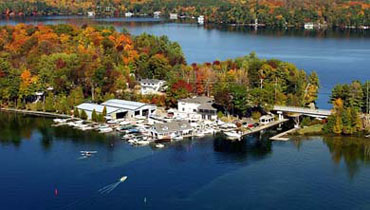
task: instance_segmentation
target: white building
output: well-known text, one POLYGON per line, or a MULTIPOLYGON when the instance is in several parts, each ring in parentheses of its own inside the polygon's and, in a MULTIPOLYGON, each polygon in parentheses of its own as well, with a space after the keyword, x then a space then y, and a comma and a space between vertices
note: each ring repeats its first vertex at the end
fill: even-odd
POLYGON ((178 18, 178 14, 176 13, 170 13, 170 19, 173 20, 177 20, 178 18))
POLYGON ((161 11, 155 11, 153 14, 154 18, 159 18, 161 14, 161 11))
POLYGON ((201 96, 199 97, 196 97, 179 100, 178 105, 178 110, 182 117, 184 117, 190 119, 196 119, 201 120, 199 119, 212 120, 217 120, 217 109, 216 109, 212 106, 214 103, 214 99, 209 97, 201 96))
POLYGON ((88 13, 88 17, 94 17, 95 16, 95 12, 93 11, 89 11, 88 13))
POLYGON ((145 95, 150 94, 159 94, 165 90, 165 86, 166 82, 162 80, 152 79, 143 79, 140 81, 141 89, 141 94, 145 95))
MULTIPOLYGON (((81 115, 82 110, 83 112, 84 110, 87 115, 89 121, 90 119, 91 121, 92 115, 93 110, 95 110, 97 114, 102 114, 104 109, 104 106, 98 104, 90 103, 84 103, 79 105, 76 107, 79 111, 81 115)), ((118 108, 106 107, 107 111, 107 116, 111 117, 111 118, 115 119, 116 114, 120 112, 120 111, 118 108)))
POLYGON ((154 124, 150 131, 152 136, 157 139, 171 139, 177 136, 184 136, 192 134, 193 130, 193 129, 189 123, 190 122, 184 121, 174 121, 170 122, 161 124, 159 123, 154 124))
POLYGON ((157 107, 155 105, 138 102, 129 101, 116 99, 112 99, 102 103, 102 105, 107 107, 116 108, 120 110, 113 118, 114 119, 129 118, 127 119, 138 117, 148 117, 153 113, 154 113, 157 107))
POLYGON ((131 12, 130 12, 126 12, 125 15, 125 17, 131 17, 135 14, 131 12))
POLYGON ((204 19, 205 21, 204 16, 199 16, 198 19, 198 24, 203 25, 204 23, 204 19))
POLYGON ((311 22, 306 23, 304 25, 304 29, 311 30, 314 28, 314 24, 311 22))

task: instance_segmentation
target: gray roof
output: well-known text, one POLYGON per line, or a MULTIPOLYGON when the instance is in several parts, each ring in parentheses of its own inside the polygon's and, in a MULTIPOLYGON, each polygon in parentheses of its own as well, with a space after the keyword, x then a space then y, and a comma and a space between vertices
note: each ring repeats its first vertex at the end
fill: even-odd
POLYGON ((182 99, 180 100, 181 102, 192 103, 200 104, 213 103, 214 99, 209 97, 203 96, 197 96, 197 97, 182 99))
POLYGON ((198 108, 198 110, 202 110, 200 109, 205 110, 217 110, 217 109, 213 107, 211 103, 203 103, 205 104, 201 104, 198 108))
POLYGON ((142 83, 157 84, 161 82, 165 82, 166 81, 155 79, 142 79, 141 78, 140 83, 142 83))
MULTIPOLYGON (((98 104, 90 103, 84 103, 77 106, 77 108, 81 110, 89 111, 93 111, 94 110, 99 113, 102 113, 104 108, 104 106, 98 104)), ((107 110, 107 114, 109 114, 115 112, 119 110, 119 108, 115 108, 106 106, 107 110)))
POLYGON ((154 124, 153 129, 157 131, 157 132, 161 134, 162 133, 170 133, 180 131, 191 130, 192 128, 188 121, 173 121, 171 122, 170 122, 162 124, 154 124))
POLYGON ((116 99, 111 99, 101 104, 108 107, 112 107, 121 109, 126 110, 130 110, 134 111, 144 107, 146 106, 154 108, 157 107, 154 105, 138 102, 129 101, 116 99))

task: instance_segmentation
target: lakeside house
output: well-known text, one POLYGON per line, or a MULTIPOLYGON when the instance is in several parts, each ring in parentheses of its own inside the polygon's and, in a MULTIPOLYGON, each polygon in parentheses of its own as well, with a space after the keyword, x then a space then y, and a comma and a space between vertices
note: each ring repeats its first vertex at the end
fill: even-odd
POLYGON ((202 15, 198 17, 198 24, 203 25, 204 24, 204 20, 205 20, 203 15, 202 15))
POLYGON ((214 103, 214 99, 209 97, 203 96, 198 96, 192 98, 182 99, 178 101, 178 109, 180 116, 184 118, 194 119, 201 120, 199 119, 208 120, 217 120, 217 109, 212 106, 214 103))
POLYGON ((90 17, 94 17, 95 16, 95 12, 93 11, 89 11, 87 13, 89 18, 90 17))
POLYGON ((160 124, 162 123, 158 123, 154 124, 150 130, 151 136, 157 139, 171 139, 175 137, 182 136, 180 137, 192 134, 193 130, 189 122, 180 120, 178 121, 174 121, 166 123, 160 124))
POLYGON ((170 13, 170 19, 173 20, 177 20, 178 18, 178 14, 176 13, 170 13))
POLYGON ((259 122, 260 124, 264 125, 268 124, 272 122, 274 122, 275 118, 274 115, 270 114, 266 115, 264 115, 260 117, 259 122))
POLYGON ((154 18, 159 18, 161 14, 161 11, 155 11, 153 14, 154 18))
POLYGON ((131 12, 130 12, 126 12, 125 15, 125 17, 131 17, 135 14, 131 12))
POLYGON ((123 100, 113 99, 105 102, 101 104, 89 103, 84 103, 75 107, 81 112, 83 110, 85 111, 89 119, 91 119, 92 113, 94 109, 98 114, 102 114, 104 107, 108 108, 107 109, 107 118, 114 119, 131 119, 137 117, 149 117, 153 113, 154 113, 157 107, 155 105, 137 102, 123 100))
POLYGON ((308 30, 312 30, 314 28, 314 24, 311 22, 306 23, 304 25, 304 29, 308 30))
POLYGON ((142 95, 153 94, 161 94, 165 89, 166 81, 162 80, 152 79, 142 79, 141 81, 140 79, 141 93, 142 95))

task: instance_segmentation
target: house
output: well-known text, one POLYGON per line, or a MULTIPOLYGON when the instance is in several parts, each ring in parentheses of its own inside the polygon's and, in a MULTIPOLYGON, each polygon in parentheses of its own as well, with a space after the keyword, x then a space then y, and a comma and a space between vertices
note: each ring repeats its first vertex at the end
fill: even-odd
POLYGON ((311 22, 306 23, 304 25, 304 29, 311 30, 314 28, 314 24, 311 22))
MULTIPOLYGON (((81 104, 76 107, 79 111, 80 113, 84 110, 87 115, 88 119, 91 120, 93 110, 95 110, 97 114, 102 114, 104 109, 104 106, 98 104, 90 103, 84 103, 82 104, 81 104)), ((121 110, 117 108, 107 107, 106 106, 107 112, 107 116, 104 117, 110 117, 115 119, 115 117, 121 110)))
POLYGON ((111 118, 116 119, 128 118, 129 119, 137 117, 149 117, 149 115, 153 114, 155 111, 157 107, 154 105, 143 103, 124 100, 115 99, 111 99, 101 104, 104 106, 112 108, 116 108, 120 110, 120 111, 116 113, 117 114, 111 118))
POLYGON ((176 13, 170 13, 170 19, 173 20, 177 20, 178 18, 178 14, 176 13))
POLYGON ((190 98, 179 100, 178 105, 178 109, 179 113, 181 113, 183 117, 194 119, 213 120, 217 120, 217 109, 216 109, 212 106, 214 103, 214 99, 209 97, 201 96, 190 98))
POLYGON ((95 12, 93 11, 88 11, 88 17, 94 17, 95 16, 95 12))
POLYGON ((192 134, 193 130, 193 129, 188 121, 174 121, 166 123, 160 124, 162 123, 157 123, 153 125, 150 131, 151 135, 155 138, 160 139, 171 139, 177 136, 183 136, 192 134))
POLYGON ((204 23, 204 16, 199 16, 198 19, 198 24, 203 25, 204 23))
POLYGON ((162 80, 152 79, 142 79, 141 81, 140 79, 141 90, 141 94, 145 95, 150 94, 160 94, 162 90, 163 92, 165 87, 166 82, 162 80))
POLYGON ((260 124, 264 125, 268 124, 272 122, 274 122, 275 118, 274 119, 274 115, 270 114, 266 115, 261 116, 259 120, 260 124))
POLYGON ((131 17, 135 14, 131 12, 130 12, 126 12, 125 15, 125 17, 131 17))
POLYGON ((153 14, 154 18, 159 18, 161 14, 161 11, 155 11, 153 14))

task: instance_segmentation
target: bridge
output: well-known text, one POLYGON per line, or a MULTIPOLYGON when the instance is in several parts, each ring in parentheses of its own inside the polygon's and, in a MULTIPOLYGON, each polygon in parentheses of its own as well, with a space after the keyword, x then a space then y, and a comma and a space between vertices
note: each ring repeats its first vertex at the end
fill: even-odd
POLYGON ((274 106, 273 111, 277 111, 278 115, 279 113, 279 118, 281 118, 283 113, 285 112, 302 115, 319 118, 326 118, 332 114, 331 111, 332 110, 318 109, 314 109, 298 107, 286 106, 274 106))

